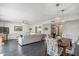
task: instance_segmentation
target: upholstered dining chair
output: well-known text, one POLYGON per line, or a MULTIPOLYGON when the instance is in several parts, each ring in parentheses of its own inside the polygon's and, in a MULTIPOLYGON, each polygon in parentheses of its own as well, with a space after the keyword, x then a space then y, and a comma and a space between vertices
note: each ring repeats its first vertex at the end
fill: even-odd
POLYGON ((58 48, 58 46, 57 39, 53 38, 47 38, 46 42, 47 44, 47 54, 50 56, 58 56, 62 54, 63 49, 62 48, 58 48))
POLYGON ((70 46, 70 47, 66 49, 66 53, 69 55, 73 55, 71 56, 75 55, 75 53, 76 43, 72 43, 72 41, 71 39, 70 46))

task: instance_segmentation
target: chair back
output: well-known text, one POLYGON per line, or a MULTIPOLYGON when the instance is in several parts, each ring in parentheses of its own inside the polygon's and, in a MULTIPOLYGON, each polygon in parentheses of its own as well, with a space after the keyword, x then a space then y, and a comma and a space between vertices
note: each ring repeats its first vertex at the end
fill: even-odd
POLYGON ((56 55, 54 56, 58 55, 58 44, 56 39, 52 38, 50 39, 49 39, 45 42, 47 42, 47 53, 50 55, 56 55))

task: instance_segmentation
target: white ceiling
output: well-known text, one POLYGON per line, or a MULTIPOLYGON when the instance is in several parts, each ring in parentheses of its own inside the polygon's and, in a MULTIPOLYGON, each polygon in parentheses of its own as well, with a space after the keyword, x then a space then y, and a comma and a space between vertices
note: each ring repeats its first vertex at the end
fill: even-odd
MULTIPOLYGON (((22 22, 24 19, 24 22, 31 24, 34 24, 46 21, 51 20, 56 20, 54 19, 56 16, 57 11, 56 4, 54 3, 0 3, 0 20, 3 21, 7 21, 22 22)), ((64 20, 70 19, 71 17, 71 19, 78 18, 79 14, 79 4, 77 3, 72 3, 74 4, 68 3, 60 3, 59 10, 59 15, 61 19, 62 17, 61 18, 62 14, 60 10, 65 9, 64 14, 64 20)))

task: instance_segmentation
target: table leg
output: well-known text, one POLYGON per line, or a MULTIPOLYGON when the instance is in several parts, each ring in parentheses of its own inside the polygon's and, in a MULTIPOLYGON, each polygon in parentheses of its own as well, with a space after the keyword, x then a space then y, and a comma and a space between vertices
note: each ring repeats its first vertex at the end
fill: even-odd
POLYGON ((66 47, 63 48, 64 52, 63 50, 63 55, 66 56, 67 55, 66 52, 66 47))

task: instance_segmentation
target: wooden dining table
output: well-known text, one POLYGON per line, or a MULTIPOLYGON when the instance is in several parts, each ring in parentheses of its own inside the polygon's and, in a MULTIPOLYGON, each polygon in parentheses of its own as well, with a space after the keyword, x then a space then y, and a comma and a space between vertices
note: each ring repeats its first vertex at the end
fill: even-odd
POLYGON ((61 38, 61 41, 63 42, 58 41, 58 47, 64 48, 63 49, 63 55, 66 56, 67 54, 67 53, 66 49, 71 46, 70 45, 71 40, 68 38, 61 38))
POLYGON ((66 45, 68 44, 62 43, 57 45, 59 46, 57 47, 62 47, 63 49, 63 55, 66 56, 66 50, 68 46, 66 45))

